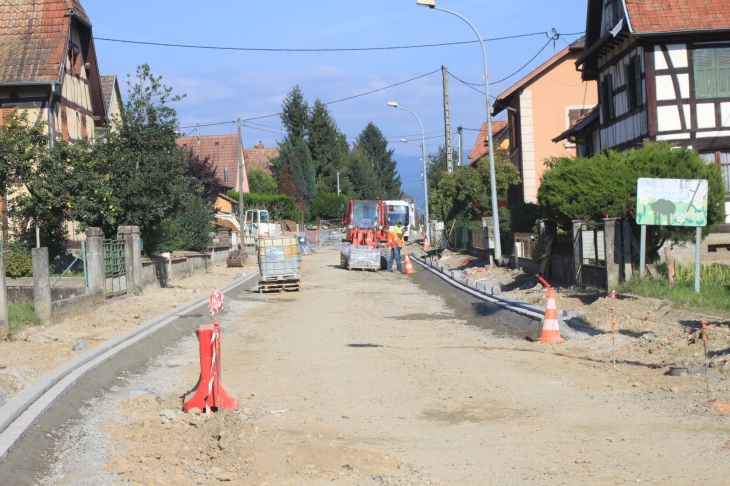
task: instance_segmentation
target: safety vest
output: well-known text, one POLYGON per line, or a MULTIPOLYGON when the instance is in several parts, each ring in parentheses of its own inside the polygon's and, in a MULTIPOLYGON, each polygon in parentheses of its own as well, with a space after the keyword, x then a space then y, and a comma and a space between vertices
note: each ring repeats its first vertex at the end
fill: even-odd
POLYGON ((393 226, 395 227, 392 227, 393 232, 394 232, 400 237, 404 236, 403 235, 403 230, 397 226, 393 226))
POLYGON ((391 229, 391 231, 389 231, 387 235, 388 239, 388 243, 385 245, 390 248, 402 247, 404 246, 404 242, 401 237, 397 234, 391 229))

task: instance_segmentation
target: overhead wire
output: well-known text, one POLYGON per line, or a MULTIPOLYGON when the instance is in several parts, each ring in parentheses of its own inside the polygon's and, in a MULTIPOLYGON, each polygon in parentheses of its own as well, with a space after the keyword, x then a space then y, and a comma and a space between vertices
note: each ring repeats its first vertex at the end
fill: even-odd
MULTIPOLYGON (((270 48, 236 47, 194 45, 140 41, 99 37, 95 37, 95 40, 110 42, 152 46, 210 50, 237 51, 280 52, 343 52, 397 50, 439 47, 470 44, 479 43, 479 40, 461 41, 442 43, 413 45, 373 47, 351 48, 270 48)), ((489 42, 547 34, 547 32, 536 32, 532 33, 522 34, 484 39, 483 42, 489 42)))

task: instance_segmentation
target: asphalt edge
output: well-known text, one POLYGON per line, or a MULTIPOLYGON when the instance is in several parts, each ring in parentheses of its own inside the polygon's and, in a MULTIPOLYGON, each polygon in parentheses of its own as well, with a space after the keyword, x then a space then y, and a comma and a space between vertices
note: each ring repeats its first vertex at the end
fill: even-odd
POLYGON ((424 259, 412 254, 409 256, 418 264, 441 278, 456 288, 482 300, 492 303, 512 312, 541 322, 544 318, 544 308, 532 305, 525 302, 514 301, 510 299, 501 298, 497 296, 491 296, 469 287, 427 264, 424 259))
MULTIPOLYGON (((153 318, 122 334, 103 343, 49 371, 38 380, 22 391, 0 409, 0 464, 6 459, 8 454, 23 438, 32 425, 82 378, 99 366, 178 319, 179 315, 201 306, 208 301, 209 296, 204 296, 181 305, 153 318)), ((258 276, 257 270, 224 286, 219 290, 224 294, 242 286, 258 276)))

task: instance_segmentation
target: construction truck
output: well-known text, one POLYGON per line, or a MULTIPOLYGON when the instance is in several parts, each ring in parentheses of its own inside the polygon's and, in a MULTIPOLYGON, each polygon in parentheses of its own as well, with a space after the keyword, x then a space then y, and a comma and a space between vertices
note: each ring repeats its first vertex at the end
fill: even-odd
POLYGON ((346 229, 346 237, 345 242, 363 246, 369 246, 374 249, 383 246, 387 239, 387 234, 383 229, 387 221, 388 215, 386 202, 381 200, 361 201, 356 201, 350 200, 345 211, 342 221, 346 229))
POLYGON ((349 201, 342 220, 346 233, 344 240, 345 246, 341 247, 341 267, 351 269, 368 269, 377 271, 386 267, 387 248, 384 247, 388 237, 383 227, 387 224, 387 206, 383 200, 375 200, 373 201, 349 201))
POLYGON ((385 201, 387 208, 387 221, 390 226, 394 226, 400 221, 403 225, 403 236, 405 241, 409 241, 411 233, 411 225, 415 224, 415 212, 414 203, 403 200, 393 200, 391 201, 385 201))

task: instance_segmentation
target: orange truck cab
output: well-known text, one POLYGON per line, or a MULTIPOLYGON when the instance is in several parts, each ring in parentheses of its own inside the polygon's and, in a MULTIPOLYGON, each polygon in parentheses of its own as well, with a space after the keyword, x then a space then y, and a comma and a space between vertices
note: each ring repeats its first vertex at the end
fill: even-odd
POLYGON ((387 234, 384 230, 384 227, 387 222, 388 212, 387 206, 384 201, 380 200, 358 201, 350 200, 342 219, 343 224, 346 228, 347 242, 358 245, 366 245, 375 248, 382 247, 387 241, 387 234))

